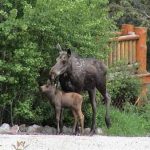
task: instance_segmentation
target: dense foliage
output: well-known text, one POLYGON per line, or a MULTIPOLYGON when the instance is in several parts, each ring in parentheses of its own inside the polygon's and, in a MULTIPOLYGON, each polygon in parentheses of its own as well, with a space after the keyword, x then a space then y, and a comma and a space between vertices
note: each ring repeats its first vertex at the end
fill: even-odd
POLYGON ((39 70, 44 64, 43 59, 40 52, 37 47, 37 43, 31 40, 31 36, 28 30, 28 26, 25 20, 19 17, 19 12, 15 7, 14 9, 13 3, 6 1, 2 1, 0 7, 1 5, 0 22, 0 34, 1 38, 0 43, 0 53, 1 61, 0 59, 1 74, 0 78, 1 86, 0 105, 1 111, 1 117, 0 115, 1 122, 4 117, 8 121, 13 123, 14 117, 18 118, 18 112, 19 110, 19 115, 23 116, 28 119, 34 118, 34 114, 31 109, 32 109, 32 103, 35 94, 38 90, 38 86, 37 79, 39 76, 39 70))
POLYGON ((133 76, 133 71, 131 71, 135 69, 128 70, 126 66, 121 65, 120 68, 121 68, 120 71, 116 71, 118 70, 114 68, 111 69, 110 74, 110 81, 108 83, 108 87, 112 100, 112 105, 118 108, 123 109, 126 102, 130 102, 129 103, 134 105, 140 93, 141 89, 141 83, 137 77, 133 76))
POLYGON ((42 123, 46 121, 53 115, 52 110, 47 103, 43 102, 39 90, 39 85, 45 82, 48 75, 48 71, 55 59, 58 52, 55 47, 58 42, 65 48, 69 47, 85 57, 90 56, 100 58, 105 58, 109 51, 106 43, 111 35, 111 31, 115 30, 114 22, 108 18, 108 0, 91 1, 87 0, 56 0, 58 1, 52 0, 24 0, 20 1, 12 0, 2 0, 0 3, 0 38, 1 36, 0 45, 0 63, 1 71, 0 80, 1 84, 0 111, 0 122, 23 123, 23 122, 30 123, 42 123))

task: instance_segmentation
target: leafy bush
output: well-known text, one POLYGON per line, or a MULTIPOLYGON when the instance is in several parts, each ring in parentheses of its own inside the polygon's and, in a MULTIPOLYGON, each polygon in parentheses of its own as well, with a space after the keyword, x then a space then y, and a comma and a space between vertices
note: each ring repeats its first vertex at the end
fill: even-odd
MULTIPOLYGON (((46 59, 46 61, 54 60, 53 56, 55 56, 57 52, 54 46, 59 42, 64 48, 68 47, 75 48, 73 49, 81 54, 79 55, 88 56, 92 56, 100 58, 102 57, 106 57, 109 51, 107 42, 112 35, 111 31, 115 30, 114 22, 108 17, 108 9, 107 5, 108 1, 106 0, 95 0, 90 2, 87 0, 77 0, 73 1, 63 0, 52 1, 42 0, 37 0, 35 7, 31 7, 30 5, 26 5, 25 10, 24 8, 25 13, 24 18, 28 23, 29 27, 29 30, 32 35, 33 40, 37 42, 40 50, 42 51, 45 58, 49 57, 51 59, 46 59), (50 49, 51 51, 47 50, 50 49)), ((48 65, 51 62, 47 62, 48 65)))
POLYGON ((39 96, 39 84, 43 84, 46 80, 48 76, 48 71, 56 58, 58 52, 55 47, 58 42, 64 47, 71 47, 80 54, 84 56, 93 56, 99 58, 105 58, 109 52, 107 45, 108 40, 112 36, 111 31, 115 30, 114 22, 108 17, 108 0, 96 0, 92 1, 84 0, 77 0, 73 1, 63 0, 52 1, 42 0, 24 0, 20 1, 12 0, 2 0, 0 3, 0 55, 0 64, 1 70, 0 80, 1 84, 0 107, 0 123, 5 122, 11 122, 28 123, 37 122, 39 123, 48 122, 48 113, 51 119, 51 111, 46 113, 45 110, 52 110, 50 106, 45 105, 39 96))
POLYGON ((129 102, 133 104, 134 104, 140 92, 141 87, 141 83, 139 79, 131 74, 132 73, 123 67, 123 69, 122 70, 118 72, 112 73, 113 77, 112 78, 108 84, 108 89, 112 98, 112 104, 117 107, 122 108, 125 103, 125 102, 129 102))
POLYGON ((35 42, 31 41, 31 37, 28 31, 28 27, 26 21, 22 19, 18 19, 17 9, 13 8, 13 4, 7 1, 3 1, 5 2, 0 5, 2 5, 2 9, 0 25, 0 34, 1 38, 0 45, 1 50, 0 53, 1 60, 0 61, 0 66, 2 71, 0 76, 1 88, 2 92, 0 96, 0 106, 4 112, 6 110, 10 113, 1 113, 5 116, 1 116, 1 119, 6 122, 11 122, 12 124, 14 119, 13 115, 16 115, 14 111, 16 109, 21 109, 19 107, 23 108, 22 112, 27 112, 23 115, 21 115, 23 120, 24 117, 27 118, 27 115, 30 119, 32 116, 32 103, 31 101, 34 99, 34 93, 38 91, 38 86, 37 79, 39 76, 39 69, 44 66, 43 57, 42 59, 41 52, 37 50, 37 45, 35 42), (10 118, 6 114, 11 114, 10 118), (27 104, 29 102, 31 103, 27 104))

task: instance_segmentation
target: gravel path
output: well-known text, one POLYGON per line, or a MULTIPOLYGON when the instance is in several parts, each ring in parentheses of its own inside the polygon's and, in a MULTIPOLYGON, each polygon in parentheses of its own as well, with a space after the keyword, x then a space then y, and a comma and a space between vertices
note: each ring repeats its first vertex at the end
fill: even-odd
POLYGON ((58 135, 0 135, 0 150, 49 150, 150 150, 150 137, 123 137, 93 136, 92 137, 86 136, 78 136, 58 135), (18 149, 17 149, 17 145, 19 146, 18 149), (18 140, 18 145, 17 143, 18 140))

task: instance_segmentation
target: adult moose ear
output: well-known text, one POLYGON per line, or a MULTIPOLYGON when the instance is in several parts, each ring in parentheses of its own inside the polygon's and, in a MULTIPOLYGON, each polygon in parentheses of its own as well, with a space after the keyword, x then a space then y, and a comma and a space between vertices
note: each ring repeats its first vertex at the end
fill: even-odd
POLYGON ((59 43, 56 45, 56 47, 61 53, 62 49, 59 43))
POLYGON ((71 55, 71 51, 69 47, 67 50, 67 54, 69 58, 71 55))

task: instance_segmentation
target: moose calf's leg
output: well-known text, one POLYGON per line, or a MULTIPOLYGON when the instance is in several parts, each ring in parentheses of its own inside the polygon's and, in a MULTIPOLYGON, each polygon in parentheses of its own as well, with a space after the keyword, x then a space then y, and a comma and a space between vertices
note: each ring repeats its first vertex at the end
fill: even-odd
POLYGON ((61 109, 60 120, 60 133, 64 132, 63 131, 63 108, 61 109))
POLYGON ((84 116, 81 110, 79 111, 78 112, 78 116, 80 121, 81 129, 81 134, 85 133, 84 132, 84 116))
POLYGON ((75 111, 76 110, 72 110, 72 111, 74 118, 73 133, 74 134, 76 134, 76 130, 77 122, 78 120, 77 115, 75 111))
POLYGON ((60 116, 61 110, 58 108, 56 108, 56 116, 57 128, 57 134, 61 133, 60 132, 60 128, 59 126, 60 116))

